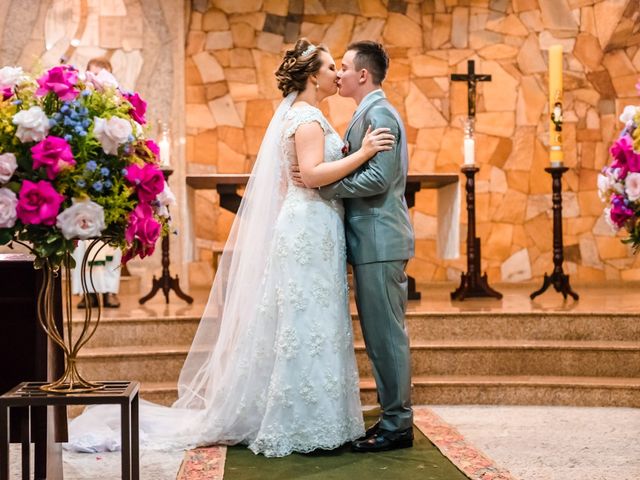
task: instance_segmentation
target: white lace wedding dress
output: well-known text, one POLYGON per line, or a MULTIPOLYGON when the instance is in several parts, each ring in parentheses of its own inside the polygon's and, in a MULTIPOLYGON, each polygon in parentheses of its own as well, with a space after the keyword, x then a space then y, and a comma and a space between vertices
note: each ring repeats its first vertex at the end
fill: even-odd
MULTIPOLYGON (((233 322, 222 323, 220 336, 237 336, 233 350, 221 353, 233 375, 223 376, 213 374, 202 409, 166 408, 143 403, 140 415, 143 445, 164 448, 183 448, 220 443, 229 444, 244 443, 254 452, 270 456, 284 456, 294 452, 309 452, 316 449, 332 449, 363 435, 364 431, 359 394, 358 374, 355 359, 346 277, 346 254, 342 202, 323 200, 316 190, 295 187, 289 180, 288 166, 295 158, 294 133, 301 124, 318 122, 325 133, 325 160, 332 161, 341 158, 342 141, 318 109, 306 105, 292 107, 285 113, 280 144, 282 150, 282 178, 286 178, 286 192, 275 222, 272 239, 260 287, 261 299, 245 322, 246 329, 229 333, 234 327, 233 322)), ((89 409, 71 427, 71 445, 79 450, 95 451, 99 430, 96 424, 107 419, 104 413, 92 415, 89 409)), ((110 428, 118 424, 118 415, 113 415, 110 428)))

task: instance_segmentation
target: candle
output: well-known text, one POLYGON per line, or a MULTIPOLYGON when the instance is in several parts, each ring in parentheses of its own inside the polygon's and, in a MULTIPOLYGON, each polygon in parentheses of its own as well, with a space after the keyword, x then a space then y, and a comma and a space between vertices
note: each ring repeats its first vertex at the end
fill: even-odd
POLYGON ((169 166, 170 162, 170 147, 168 138, 163 133, 163 137, 159 140, 158 144, 160 157, 160 166, 169 166))
POLYGON ((562 52, 563 54, 562 45, 554 45, 549 48, 549 101, 550 121, 549 125, 550 143, 550 159, 552 166, 561 166, 563 160, 562 141, 563 95, 563 80, 562 71, 563 65, 562 52))
POLYGON ((464 137, 464 165, 475 165, 475 148, 474 139, 470 137, 464 137))

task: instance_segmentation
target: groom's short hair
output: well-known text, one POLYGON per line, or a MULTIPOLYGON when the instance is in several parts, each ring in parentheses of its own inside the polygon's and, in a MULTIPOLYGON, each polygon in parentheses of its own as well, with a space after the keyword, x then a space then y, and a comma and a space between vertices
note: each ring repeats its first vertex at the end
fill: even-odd
POLYGON ((381 43, 370 41, 359 41, 350 44, 347 48, 347 51, 351 50, 356 52, 354 60, 354 65, 357 70, 365 69, 371 74, 374 85, 380 85, 386 76, 389 64, 389 58, 387 53, 381 43))

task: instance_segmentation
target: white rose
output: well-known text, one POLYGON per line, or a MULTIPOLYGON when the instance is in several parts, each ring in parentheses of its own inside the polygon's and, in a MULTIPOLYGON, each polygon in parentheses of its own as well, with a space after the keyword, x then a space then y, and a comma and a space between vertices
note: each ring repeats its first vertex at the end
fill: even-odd
POLYGON ((23 143, 33 141, 38 142, 44 139, 47 135, 49 131, 49 119, 39 106, 33 106, 27 110, 23 110, 15 114, 13 118, 13 123, 18 126, 16 135, 23 143))
POLYGON ((625 192, 627 196, 630 201, 635 201, 640 199, 640 173, 629 173, 625 180, 625 192))
POLYGON ((0 188, 0 228, 12 228, 15 224, 17 217, 16 207, 18 202, 17 197, 14 192, 6 188, 0 188))
POLYGON ((8 88, 12 88, 22 79, 23 75, 23 71, 21 67, 11 67, 7 66, 0 69, 0 89, 8 88))
POLYGON ((107 120, 97 117, 94 124, 93 133, 100 142, 104 152, 108 154, 117 155, 119 145, 126 142, 132 133, 132 127, 130 122, 118 117, 112 117, 107 120))
POLYGON ((608 207, 604 209, 604 218, 606 222, 612 229, 612 230, 617 231, 619 230, 619 227, 612 221, 611 216, 611 207, 608 207))
POLYGON ((635 116, 637 111, 637 107, 633 106, 626 106, 623 111, 624 112, 620 115, 619 119, 623 124, 628 125, 632 122, 635 116))
POLYGON ((0 185, 8 182, 17 168, 17 163, 15 155, 12 153, 5 153, 0 155, 0 185))
POLYGON ((57 217, 56 226, 62 231, 63 235, 66 239, 85 239, 99 236, 106 226, 105 224, 103 207, 94 202, 87 199, 81 201, 74 199, 72 206, 62 211, 57 217))
POLYGON ((157 195, 156 199, 160 205, 156 209, 157 214, 162 217, 168 218, 169 216, 168 206, 177 204, 176 199, 167 182, 165 180, 163 191, 157 195))

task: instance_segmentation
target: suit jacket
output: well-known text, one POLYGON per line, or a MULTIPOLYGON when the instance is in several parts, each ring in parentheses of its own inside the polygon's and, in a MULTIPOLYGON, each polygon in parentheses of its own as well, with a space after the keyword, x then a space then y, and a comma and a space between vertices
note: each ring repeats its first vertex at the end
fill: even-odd
POLYGON ((407 260, 414 255, 414 236, 404 195, 408 166, 408 158, 405 132, 398 113, 387 100, 381 89, 368 94, 358 107, 345 136, 350 153, 359 149, 368 126, 373 128, 388 127, 396 139, 392 150, 380 152, 354 172, 342 180, 320 188, 320 194, 324 199, 339 198, 344 199, 347 252, 348 261, 353 265, 394 260, 407 260))

